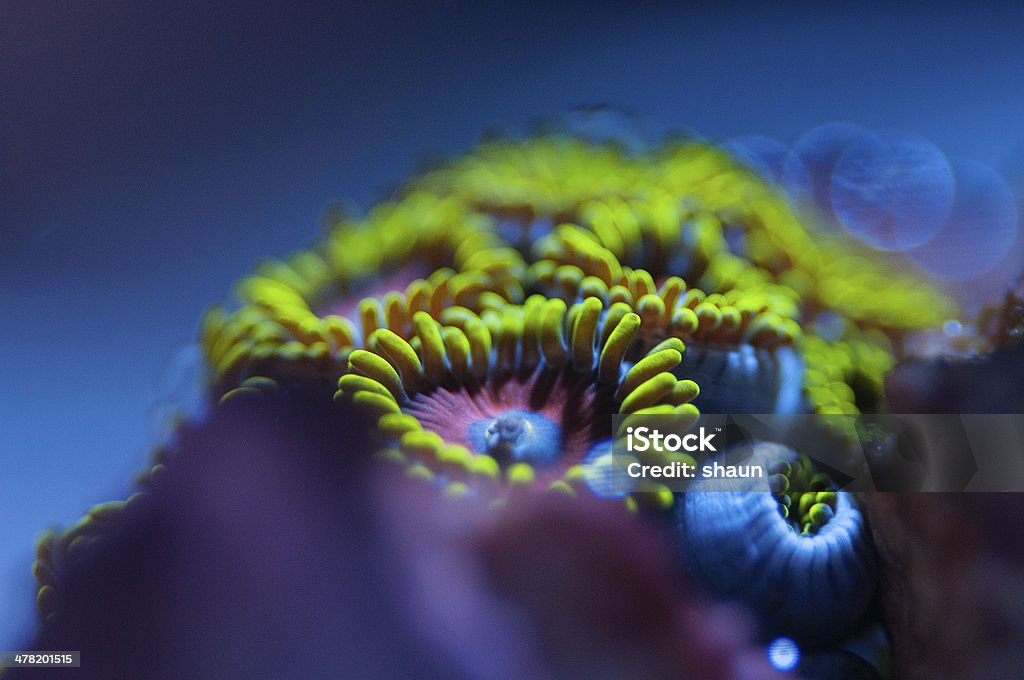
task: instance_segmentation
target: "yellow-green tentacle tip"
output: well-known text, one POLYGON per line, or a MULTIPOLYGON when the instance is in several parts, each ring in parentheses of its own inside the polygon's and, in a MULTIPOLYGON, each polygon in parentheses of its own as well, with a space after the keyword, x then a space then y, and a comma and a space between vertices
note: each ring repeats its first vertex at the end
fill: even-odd
POLYGON ((652 354, 663 350, 670 349, 677 351, 681 355, 683 355, 685 351, 685 344, 678 337, 670 337, 661 341, 649 350, 648 354, 652 354))
POLYGON ((451 371, 457 382, 466 383, 472 375, 470 361, 471 350, 470 343, 463 331, 454 327, 443 327, 442 334, 445 351, 449 361, 451 371))
POLYGON ((670 324, 669 332, 678 337, 688 337, 696 333, 700 322, 695 312, 688 307, 683 307, 676 309, 672 314, 670 324))
POLYGON ((682 354, 674 349, 665 349, 650 354, 639 361, 629 370, 619 386, 616 396, 621 399, 633 392, 639 386, 659 374, 670 372, 682 362, 682 354))
POLYGON ((420 430, 415 430, 404 433, 400 440, 400 448, 403 453, 415 460, 427 461, 429 463, 439 463, 445 444, 444 440, 437 433, 420 430))
POLYGON ((661 326, 662 322, 666 317, 666 311, 665 304, 661 297, 652 293, 648 293, 639 298, 636 306, 638 315, 641 317, 641 328, 653 330, 661 326))
POLYGON ((379 430, 386 436, 392 439, 399 439, 405 434, 409 432, 421 431, 422 427, 418 419, 413 416, 402 413, 387 413, 379 418, 377 425, 379 430))
POLYGON ((469 343, 471 362, 471 371, 478 380, 482 380, 486 375, 489 363, 492 338, 485 324, 477 318, 468 320, 465 327, 466 337, 469 343))
POLYGON ((674 406, 687 405, 699 395, 700 389, 697 383, 691 380, 685 379, 677 382, 668 396, 667 401, 674 406))
POLYGON ((506 475, 509 484, 514 487, 526 487, 530 485, 534 482, 536 475, 534 469, 528 463, 515 463, 507 468, 506 475))
POLYGON ((473 454, 465 447, 457 444, 442 447, 438 454, 438 460, 443 470, 453 475, 463 476, 470 471, 472 458, 473 454))
POLYGON ((420 341, 423 363, 423 375, 431 385, 439 385, 444 378, 446 354, 440 326, 428 313, 420 311, 416 313, 413 318, 415 332, 420 341))
POLYGON ((602 349, 599 360, 598 378, 600 382, 613 382, 618 380, 621 362, 633 340, 640 326, 641 320, 637 314, 630 312, 622 317, 614 327, 602 349))
POLYGON ((632 413, 644 408, 656 405, 664 397, 672 392, 677 380, 671 373, 660 373, 641 384, 623 399, 620 410, 624 413, 632 413))
POLYGON ((360 409, 377 416, 381 416, 389 413, 396 414, 401 413, 401 409, 391 395, 386 396, 378 393, 361 391, 356 393, 352 397, 352 403, 360 409))
POLYGON ((662 404, 635 410, 622 419, 616 431, 616 439, 624 436, 628 427, 652 427, 671 430, 677 432, 684 432, 697 423, 700 415, 699 411, 694 405, 688 403, 680 405, 662 404), (666 427, 666 418, 671 418, 671 427, 666 427))
POLYGON ((523 320, 518 310, 510 308, 501 316, 500 326, 496 331, 497 338, 496 349, 496 367, 508 371, 514 370, 516 366, 517 355, 523 333, 523 320))
POLYGON ((420 388, 423 368, 419 358, 409 343, 392 331, 387 329, 377 329, 368 339, 367 346, 372 350, 382 353, 398 371, 403 385, 406 390, 415 391, 420 388))
POLYGON ((394 397, 393 393, 386 387, 375 379, 353 373, 349 373, 341 377, 338 381, 338 385, 339 393, 346 395, 352 395, 360 391, 377 393, 393 399, 394 397))
POLYGON ((573 366, 578 372, 592 369, 594 361, 594 344, 598 323, 603 307, 601 300, 592 297, 584 300, 582 304, 574 326, 572 339, 573 351, 573 366))
POLYGON ((401 378, 393 366, 385 359, 379 355, 365 350, 354 350, 349 357, 349 370, 356 372, 366 377, 371 378, 385 387, 395 400, 404 401, 407 397, 401 378))
POLYGON ((639 491, 634 492, 630 495, 638 503, 654 510, 663 511, 672 507, 674 500, 674 493, 668 488, 661 484, 649 484, 639 491))
POLYGON ((547 302, 541 319, 540 332, 540 341, 541 351, 547 363, 555 368, 563 364, 567 356, 563 333, 563 325, 567 309, 565 302, 560 299, 552 299, 547 302))
POLYGON ((496 460, 490 456, 482 454, 477 454, 471 458, 469 469, 473 475, 495 481, 500 477, 500 467, 496 460))

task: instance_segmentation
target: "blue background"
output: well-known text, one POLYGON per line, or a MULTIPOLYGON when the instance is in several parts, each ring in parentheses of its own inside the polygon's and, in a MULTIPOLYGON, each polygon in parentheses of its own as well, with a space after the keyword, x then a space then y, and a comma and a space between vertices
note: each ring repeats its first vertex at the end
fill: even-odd
POLYGON ((836 120, 919 133, 947 152, 991 164, 1020 186, 1020 152, 1024 139, 1024 53, 1019 36, 1024 11, 1008 5, 922 5, 899 9, 827 3, 644 4, 628 11, 594 3, 548 7, 508 2, 482 6, 438 3, 412 9, 396 2, 359 3, 341 10, 308 3, 257 9, 230 2, 96 3, 0 3, 0 464, 0 648, 13 648, 33 624, 31 564, 34 535, 45 526, 72 523, 92 503, 125 496, 159 431, 155 415, 186 367, 179 353, 194 337, 200 312, 209 304, 226 299, 232 282, 262 257, 285 254, 315 239, 327 203, 347 198, 364 207, 406 179, 423 158, 461 153, 492 125, 522 132, 530 122, 580 105, 607 104, 716 139, 757 132, 789 142, 820 123, 836 120))

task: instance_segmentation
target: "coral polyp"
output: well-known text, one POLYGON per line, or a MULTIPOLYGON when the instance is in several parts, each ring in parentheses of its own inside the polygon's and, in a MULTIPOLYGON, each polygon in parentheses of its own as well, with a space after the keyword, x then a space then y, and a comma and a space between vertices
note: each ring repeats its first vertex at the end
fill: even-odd
POLYGON ((462 307, 448 308, 437 320, 423 311, 414 316, 415 334, 409 341, 383 328, 369 337, 366 350, 355 350, 349 357, 348 373, 340 378, 337 398, 347 400, 373 413, 394 457, 408 464, 416 473, 433 477, 454 493, 470 490, 475 484, 498 482, 572 491, 581 484, 582 463, 591 446, 611 436, 611 416, 618 412, 635 413, 660 406, 697 416, 690 403, 700 391, 693 381, 676 378, 671 372, 681 361, 686 348, 677 338, 665 341, 634 362, 625 360, 641 326, 640 316, 592 297, 568 307, 563 300, 534 295, 521 306, 510 305, 478 315, 462 307))
POLYGON ((717 479, 699 480, 677 506, 677 528, 683 553, 690 570, 715 594, 747 605, 759 613, 767 634, 780 634, 815 643, 839 639, 861 625, 877 583, 877 566, 867 528, 852 494, 835 490, 825 475, 813 472, 806 460, 781 445, 759 442, 750 447, 751 460, 763 464, 773 473, 771 477, 738 481, 717 479))

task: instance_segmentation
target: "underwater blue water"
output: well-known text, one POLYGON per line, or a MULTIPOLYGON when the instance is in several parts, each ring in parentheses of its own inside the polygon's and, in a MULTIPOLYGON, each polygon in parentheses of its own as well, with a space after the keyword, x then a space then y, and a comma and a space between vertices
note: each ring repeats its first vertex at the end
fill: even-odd
POLYGON ((356 9, 306 2, 256 11, 237 2, 134 3, 129 7, 41 2, 5 7, 0 34, 0 213, 0 310, 2 318, 0 385, 0 648, 13 648, 32 626, 30 565, 34 536, 45 525, 72 523, 92 503, 124 496, 156 435, 148 424, 163 411, 165 374, 188 368, 176 353, 193 338, 201 309, 225 298, 232 282, 261 257, 284 254, 314 239, 327 203, 347 198, 364 207, 406 178, 425 157, 454 154, 472 145, 488 125, 522 132, 533 119, 599 103, 638 112, 650 120, 719 140, 756 134, 790 143, 824 122, 838 120, 920 134, 949 156, 964 156, 995 167, 1017 167, 1024 139, 1018 30, 1024 9, 988 7, 897 8, 856 3, 809 7, 792 2, 761 9, 757 3, 651 4, 629 11, 597 3, 542 6, 445 4, 445 12, 390 1, 356 9))
POLYGON ((1013 194, 1005 179, 989 167, 971 159, 953 157, 950 163, 956 182, 949 218, 931 239, 908 251, 908 256, 927 271, 940 278, 953 279, 964 279, 991 268, 1000 260, 1017 237, 1020 229, 1018 207, 1013 194), (956 253, 955 257, 949 257, 949 253, 956 253))
POLYGON ((807 169, 796 155, 796 151, 782 141, 762 135, 744 135, 726 140, 722 145, 735 159, 768 181, 779 185, 785 181, 789 187, 807 188, 810 183, 807 169))

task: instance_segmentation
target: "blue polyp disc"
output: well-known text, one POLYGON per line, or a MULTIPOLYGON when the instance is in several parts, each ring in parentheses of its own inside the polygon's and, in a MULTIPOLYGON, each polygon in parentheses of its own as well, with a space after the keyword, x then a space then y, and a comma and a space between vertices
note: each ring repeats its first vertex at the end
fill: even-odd
POLYGON ((488 454, 506 462, 524 462, 534 465, 543 465, 552 463, 560 459, 562 454, 562 435, 560 426, 545 416, 531 411, 514 409, 509 409, 492 417, 475 421, 469 425, 468 438, 474 450, 478 453, 488 454))

